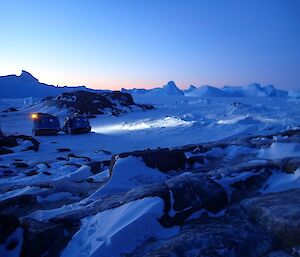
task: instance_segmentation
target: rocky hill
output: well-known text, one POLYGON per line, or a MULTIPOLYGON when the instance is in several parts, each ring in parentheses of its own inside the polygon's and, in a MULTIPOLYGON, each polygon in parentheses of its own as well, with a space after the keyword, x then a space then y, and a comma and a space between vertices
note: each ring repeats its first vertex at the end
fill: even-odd
POLYGON ((134 109, 145 110, 153 109, 153 106, 144 104, 136 104, 130 94, 124 93, 117 91, 98 92, 80 91, 75 91, 73 92, 69 92, 63 93, 55 97, 48 97, 44 100, 44 104, 50 106, 55 106, 59 108, 63 109, 67 108, 69 111, 84 114, 91 114, 95 115, 108 113, 117 116, 123 113, 125 113, 134 109))

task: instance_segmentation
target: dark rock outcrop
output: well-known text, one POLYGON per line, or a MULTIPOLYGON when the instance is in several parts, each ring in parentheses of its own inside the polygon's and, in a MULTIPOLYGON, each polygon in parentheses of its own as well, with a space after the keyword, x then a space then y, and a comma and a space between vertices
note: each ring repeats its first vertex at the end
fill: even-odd
POLYGON ((14 212, 13 211, 12 209, 17 206, 19 208, 26 207, 27 205, 37 203, 37 199, 35 196, 31 195, 19 195, 0 201, 0 211, 10 212, 14 212))
POLYGON ((162 149, 156 149, 152 150, 138 151, 127 153, 123 153, 118 155, 112 158, 125 158, 129 156, 141 157, 147 166, 151 168, 155 168, 163 172, 183 170, 185 169, 186 162, 186 158, 183 150, 177 149, 171 149, 166 148, 162 149))
POLYGON ((170 216, 168 211, 161 219, 161 224, 166 227, 177 225, 182 225, 185 220, 193 213, 198 210, 203 209, 210 211, 215 213, 225 208, 228 204, 228 199, 225 190, 218 184, 207 176, 206 175, 189 173, 184 173, 184 174, 177 176, 166 181, 165 183, 167 187, 171 194, 170 208, 176 213, 172 216, 170 216))
POLYGON ((71 227, 67 227, 62 224, 54 224, 47 222, 40 222, 33 220, 26 220, 21 224, 24 229, 24 239, 21 254, 22 257, 41 256, 59 256, 61 252, 67 244, 70 239, 77 229, 79 224, 75 224, 71 227))
POLYGON ((165 227, 169 227, 182 224, 192 213, 203 208, 213 212, 218 212, 227 206, 228 202, 226 193, 221 186, 205 175, 199 174, 191 174, 184 174, 174 177, 162 184, 149 185, 137 187, 125 193, 120 193, 99 198, 91 205, 85 206, 78 210, 73 210, 51 219, 52 222, 59 223, 70 223, 77 222, 84 217, 92 215, 104 210, 118 207, 129 202, 147 197, 154 197, 156 196, 162 198, 164 202, 164 213, 159 222, 165 227))
POLYGON ((254 257, 261 256, 270 250, 272 241, 266 234, 262 234, 260 229, 254 227, 250 229, 239 227, 229 223, 222 222, 218 220, 207 221, 205 224, 190 224, 183 229, 178 236, 168 240, 155 249, 155 248, 145 252, 141 255, 134 255, 137 256, 145 256, 150 257, 168 256, 172 257, 185 256, 205 256, 209 257, 224 256, 237 257, 241 256, 248 257, 254 257))
POLYGON ((0 136, 0 147, 2 148, 4 147, 9 148, 14 147, 19 145, 19 141, 29 141, 33 144, 22 151, 30 151, 28 150, 38 151, 40 143, 34 138, 32 136, 22 135, 16 135, 6 136, 2 135, 4 136, 0 136))
POLYGON ((28 168, 29 166, 27 163, 23 162, 13 162, 12 165, 13 165, 17 168, 28 168))
POLYGON ((96 174, 104 170, 104 168, 109 168, 110 164, 110 161, 108 160, 105 161, 93 162, 92 162, 85 164, 90 167, 91 167, 91 173, 92 171, 95 175, 96 174))
POLYGON ((83 156, 78 156, 72 153, 71 153, 67 155, 68 160, 72 160, 70 159, 73 158, 81 159, 87 162, 91 162, 91 158, 83 156))
POLYGON ((282 160, 281 161, 279 165, 281 166, 281 169, 282 171, 290 174, 295 172, 300 166, 300 157, 296 157, 292 158, 286 158, 282 160))
POLYGON ((60 152, 69 152, 72 151, 68 148, 57 148, 57 151, 60 152))
POLYGON ((117 91, 89 92, 91 91, 76 91, 74 92, 67 92, 60 95, 50 100, 47 100, 46 103, 50 105, 55 105, 61 108, 67 108, 74 112, 77 112, 83 114, 89 114, 93 115, 98 114, 104 114, 105 110, 110 110, 112 114, 117 116, 127 111, 123 107, 130 108, 134 106, 139 107, 144 110, 153 108, 152 106, 146 105, 139 105, 135 104, 131 95, 117 91))
POLYGON ((12 234, 15 230, 16 228, 20 226, 20 223, 18 218, 12 215, 10 215, 0 214, 0 244, 4 243, 7 237, 12 234))
POLYGON ((258 195, 261 188, 263 188, 264 184, 271 175, 273 170, 269 169, 265 169, 265 168, 257 172, 254 172, 248 177, 246 179, 237 181, 231 184, 230 187, 234 189, 232 194, 231 197, 231 202, 237 202, 242 200, 243 199, 253 197, 258 195))
POLYGON ((274 193, 258 197, 247 199, 241 202, 241 205, 255 222, 261 225, 265 230, 274 235, 277 240, 277 247, 288 247, 300 245, 300 189, 292 189, 284 192, 274 193))
POLYGON ((3 109, 3 113, 13 112, 17 112, 18 110, 14 107, 10 107, 8 108, 4 110, 3 109))
POLYGON ((0 147, 0 155, 8 154, 13 153, 13 151, 5 147, 0 147))

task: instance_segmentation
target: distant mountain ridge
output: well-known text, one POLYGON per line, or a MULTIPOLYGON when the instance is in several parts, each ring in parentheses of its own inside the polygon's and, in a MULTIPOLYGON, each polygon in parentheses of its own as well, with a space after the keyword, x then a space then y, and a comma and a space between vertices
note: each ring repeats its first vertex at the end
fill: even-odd
POLYGON ((242 87, 234 86, 225 86, 222 88, 217 88, 212 86, 206 85, 200 87, 196 87, 192 85, 186 90, 180 90, 176 85, 174 81, 170 81, 164 86, 160 88, 148 89, 121 89, 125 92, 133 94, 144 94, 160 96, 163 95, 183 95, 191 97, 285 97, 300 96, 300 93, 278 89, 274 85, 269 85, 263 86, 257 83, 254 83, 247 86, 242 87))
MULTIPOLYGON (((153 96, 181 96, 183 95, 191 97, 300 97, 300 92, 296 92, 281 90, 272 85, 263 86, 257 83, 254 83, 244 87, 232 86, 224 86, 222 89, 207 85, 199 87, 192 85, 186 90, 182 90, 178 88, 174 81, 170 81, 164 86, 151 89, 136 88, 130 89, 123 89, 120 91, 135 95, 136 94, 145 94, 153 96)), ((55 96, 62 93, 83 90, 92 91, 97 92, 97 91, 101 92, 105 90, 98 90, 90 89, 84 86, 60 87, 39 82, 39 80, 26 71, 22 70, 21 76, 14 75, 0 76, 0 98, 14 98, 37 97, 55 96)))
POLYGON ((68 92, 76 90, 89 90, 84 86, 66 87, 59 87, 39 82, 40 81, 29 73, 28 71, 22 70, 21 76, 14 75, 0 76, 0 98, 14 98, 37 97, 41 97, 54 96, 64 92, 68 92))
POLYGON ((135 89, 137 88, 131 89, 126 89, 122 88, 120 92, 124 92, 132 94, 145 94, 158 96, 162 96, 173 95, 171 96, 180 95, 184 95, 184 91, 178 88, 175 83, 174 81, 169 81, 167 84, 161 87, 157 87, 152 89, 135 89))

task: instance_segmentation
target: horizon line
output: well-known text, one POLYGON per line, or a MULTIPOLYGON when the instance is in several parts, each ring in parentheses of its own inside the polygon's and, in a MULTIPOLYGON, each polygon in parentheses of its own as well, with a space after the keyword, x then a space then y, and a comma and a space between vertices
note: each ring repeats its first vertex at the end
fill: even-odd
MULTIPOLYGON (((279 86, 275 85, 271 83, 264 84, 259 82, 253 81, 255 82, 248 82, 247 84, 241 85, 235 85, 227 83, 222 84, 224 85, 217 86, 213 84, 207 84, 205 83, 200 85, 196 85, 196 83, 189 84, 184 86, 183 87, 178 85, 175 81, 176 80, 169 80, 166 84, 161 83, 160 85, 147 87, 126 86, 122 85, 123 86, 118 86, 119 89, 112 89, 121 91, 123 89, 127 90, 140 89, 150 90, 152 89, 161 88, 171 82, 174 82, 177 88, 181 90, 186 90, 193 86, 197 88, 199 88, 207 86, 215 88, 221 89, 227 86, 232 87, 239 87, 243 88, 254 84, 257 84, 263 87, 270 86, 272 86, 278 89, 288 91, 297 91, 297 89, 285 89, 279 86)), ((20 75, 17 75, 17 73, 13 74, 0 75, 0 77, 15 76, 19 77, 21 76, 23 72, 30 74, 33 78, 37 79, 38 82, 44 84, 51 86, 58 87, 84 87, 88 89, 99 90, 111 90, 111 89, 103 87, 102 85, 99 89, 99 87, 91 86, 87 84, 77 85, 64 85, 55 83, 43 82, 39 79, 26 70, 25 69, 21 69, 20 75)))

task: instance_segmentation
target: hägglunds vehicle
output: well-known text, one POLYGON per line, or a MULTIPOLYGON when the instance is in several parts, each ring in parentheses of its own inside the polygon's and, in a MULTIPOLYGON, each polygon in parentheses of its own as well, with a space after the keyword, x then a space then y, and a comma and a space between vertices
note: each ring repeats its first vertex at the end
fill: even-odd
POLYGON ((88 133, 92 130, 91 129, 90 123, 88 117, 81 115, 73 115, 71 116, 66 118, 64 122, 63 131, 68 134, 75 134, 88 133))
POLYGON ((33 134, 37 136, 46 135, 55 135, 61 130, 60 123, 58 117, 58 116, 46 113, 35 113, 31 115, 31 116, 33 120, 33 134))

